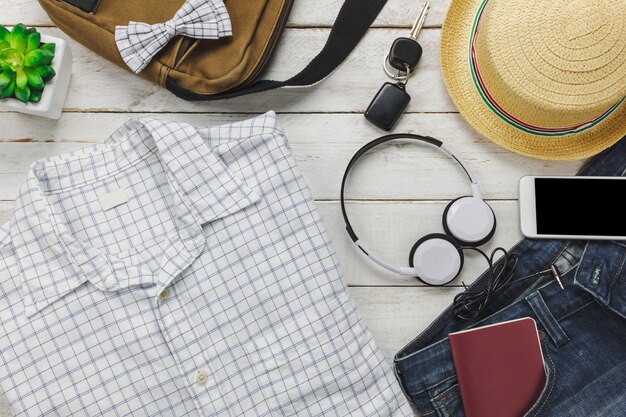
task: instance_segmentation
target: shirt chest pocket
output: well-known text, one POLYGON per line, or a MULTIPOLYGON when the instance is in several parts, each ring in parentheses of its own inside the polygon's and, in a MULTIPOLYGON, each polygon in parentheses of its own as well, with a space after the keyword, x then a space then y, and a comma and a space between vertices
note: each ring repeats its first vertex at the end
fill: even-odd
POLYGON ((332 414, 347 415, 354 409, 359 393, 365 395, 367 389, 383 376, 380 353, 373 342, 370 334, 357 314, 351 301, 345 295, 330 302, 310 307, 301 313, 286 319, 277 327, 265 332, 249 344, 246 349, 253 366, 255 382, 271 416, 322 415, 332 414))

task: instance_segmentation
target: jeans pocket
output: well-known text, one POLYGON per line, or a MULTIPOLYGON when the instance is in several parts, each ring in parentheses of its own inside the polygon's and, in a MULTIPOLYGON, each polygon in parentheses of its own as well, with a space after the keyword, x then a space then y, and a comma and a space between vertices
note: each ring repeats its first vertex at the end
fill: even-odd
POLYGON ((430 400, 432 406, 436 413, 437 417, 464 417, 464 413, 458 384, 455 384, 430 400))
MULTIPOLYGON (((437 417, 465 417, 459 385, 456 383, 447 388, 439 388, 438 391, 445 390, 434 395, 430 400, 433 409, 437 417)), ((532 404, 528 410, 523 417, 534 417, 541 416, 551 396, 556 384, 556 370, 554 364, 547 342, 544 341, 542 346, 546 373, 546 381, 538 397, 532 404)), ((429 417, 432 413, 425 416, 429 417)))
POLYGON ((556 385, 556 370, 554 364, 549 348, 548 344, 545 340, 542 345, 546 374, 546 381, 542 390, 538 398, 524 415, 524 417, 532 417, 541 416, 542 411, 544 410, 556 385))

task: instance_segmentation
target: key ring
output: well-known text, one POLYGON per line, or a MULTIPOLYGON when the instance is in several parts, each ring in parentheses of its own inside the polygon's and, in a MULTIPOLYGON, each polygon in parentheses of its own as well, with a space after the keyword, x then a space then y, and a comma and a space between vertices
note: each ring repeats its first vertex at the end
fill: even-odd
POLYGON ((383 66, 383 68, 387 76, 397 81, 406 82, 411 75, 412 75, 414 71, 412 71, 406 70, 404 75, 401 75, 403 71, 401 70, 397 70, 394 68, 397 72, 396 74, 392 73, 392 71, 390 68, 389 62, 388 61, 389 57, 388 55, 384 57, 383 66))

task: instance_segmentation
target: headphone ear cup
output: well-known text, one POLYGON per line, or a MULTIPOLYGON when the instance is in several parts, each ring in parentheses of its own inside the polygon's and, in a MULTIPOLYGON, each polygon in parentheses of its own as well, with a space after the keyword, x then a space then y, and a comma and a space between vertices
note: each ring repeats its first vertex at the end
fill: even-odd
POLYGON ((414 269, 416 277, 425 284, 433 286, 441 286, 450 282, 456 278, 462 269, 464 261, 464 255, 460 246, 453 238, 447 235, 438 233, 434 233, 425 236, 416 242, 411 250, 409 258, 409 265, 414 269))
POLYGON ((482 199, 471 196, 464 196, 451 201, 447 206, 443 213, 442 222, 445 232, 463 245, 475 247, 481 246, 489 241, 493 236, 496 230, 496 219, 495 214, 490 206, 482 199))

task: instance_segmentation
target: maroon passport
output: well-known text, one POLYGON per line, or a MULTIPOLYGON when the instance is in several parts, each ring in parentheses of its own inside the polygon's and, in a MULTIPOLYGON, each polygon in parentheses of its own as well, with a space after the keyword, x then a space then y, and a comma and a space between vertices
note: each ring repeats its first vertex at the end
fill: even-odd
POLYGON ((521 417, 528 411, 538 398, 546 382, 546 377, 541 346, 535 321, 530 317, 520 319, 450 334, 449 338, 463 405, 466 417, 521 417))

